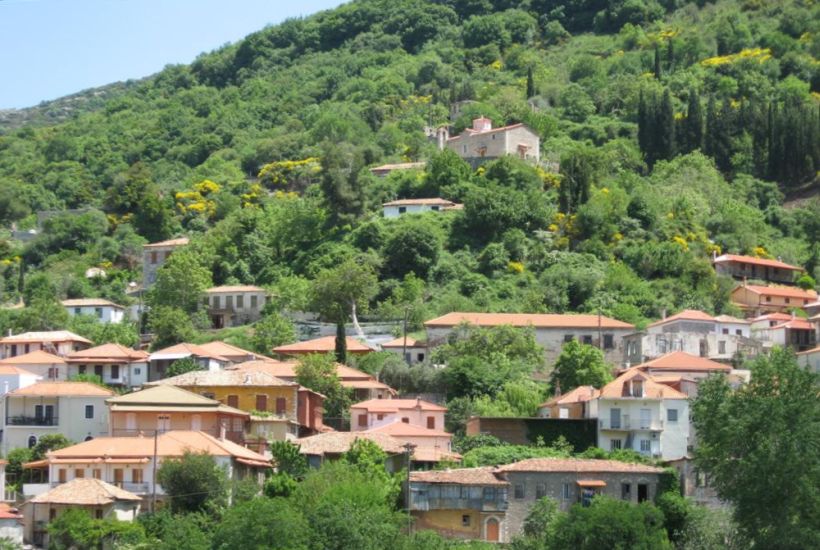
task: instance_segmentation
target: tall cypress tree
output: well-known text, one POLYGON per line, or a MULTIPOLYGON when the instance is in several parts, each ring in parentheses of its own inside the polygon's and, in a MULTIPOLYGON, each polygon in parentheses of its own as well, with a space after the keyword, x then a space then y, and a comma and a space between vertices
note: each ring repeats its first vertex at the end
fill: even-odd
POLYGON ((661 65, 660 52, 658 44, 656 42, 654 49, 654 73, 655 79, 661 79, 661 65))
POLYGON ((717 116, 718 118, 717 108, 714 96, 710 95, 707 107, 705 127, 704 146, 704 150, 705 154, 714 157, 716 146, 715 142, 718 129, 718 125, 717 116))
POLYGON ((670 160, 675 154, 675 127, 674 108, 669 88, 664 90, 660 107, 657 111, 656 135, 657 143, 657 152, 658 159, 670 160))
POLYGON ((683 134, 678 141, 679 146, 683 152, 689 152, 703 148, 703 115, 701 109, 700 97, 693 88, 689 93, 687 109, 687 114, 682 127, 683 134))
POLYGON ((528 68, 527 76, 526 93, 527 99, 533 98, 536 94, 533 73, 532 67, 528 68))

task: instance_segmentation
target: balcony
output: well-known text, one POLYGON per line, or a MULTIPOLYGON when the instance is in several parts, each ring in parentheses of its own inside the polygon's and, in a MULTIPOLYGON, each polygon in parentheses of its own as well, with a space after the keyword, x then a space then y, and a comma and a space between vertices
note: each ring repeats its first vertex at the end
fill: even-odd
POLYGON ((440 510, 466 510, 468 509, 489 512, 496 511, 505 511, 508 507, 508 503, 506 499, 496 499, 492 500, 459 498, 431 498, 421 495, 414 494, 410 505, 410 509, 419 511, 440 510))
POLYGON ((16 426, 59 426, 58 416, 43 417, 18 415, 19 416, 9 416, 7 420, 7 425, 16 426))
MULTIPOLYGON (((129 492, 140 495, 141 494, 147 494, 151 492, 150 485, 149 483, 136 483, 115 481, 109 483, 129 492)), ((34 494, 38 494, 50 488, 54 488, 65 483, 60 481, 41 484, 27 484, 26 488, 34 494)), ((161 492, 158 486, 158 493, 161 494, 161 492)))
POLYGON ((628 415, 624 415, 619 419, 615 419, 605 418, 599 419, 599 429, 611 431, 633 431, 637 430, 652 431, 662 431, 664 428, 662 420, 652 420, 648 422, 634 419, 631 419, 628 415))

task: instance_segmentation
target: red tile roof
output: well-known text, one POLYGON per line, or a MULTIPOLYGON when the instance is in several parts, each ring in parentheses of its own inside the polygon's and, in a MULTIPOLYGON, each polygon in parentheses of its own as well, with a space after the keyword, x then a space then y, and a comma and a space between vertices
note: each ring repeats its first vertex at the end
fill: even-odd
POLYGON ((95 384, 87 382, 53 381, 42 381, 31 385, 16 389, 8 393, 9 396, 27 396, 50 397, 75 396, 96 396, 109 397, 115 395, 113 391, 95 384))
POLYGON ((5 365, 65 365, 66 361, 61 357, 41 350, 37 350, 29 353, 8 358, 0 361, 0 364, 5 365))
POLYGON ((67 355, 67 362, 78 363, 90 361, 101 362, 143 362, 148 361, 149 354, 141 350, 135 350, 116 343, 109 343, 87 349, 73 352, 67 355))
POLYGON ((707 358, 695 356, 681 351, 675 351, 663 355, 634 367, 635 369, 689 371, 698 371, 696 372, 710 371, 731 372, 730 366, 707 359, 707 358))
POLYGON ((789 321, 794 317, 790 314, 784 313, 769 313, 771 314, 766 314, 753 319, 753 322, 768 320, 773 321, 789 321))
POLYGON ((0 339, 0 343, 4 344, 25 343, 40 343, 47 342, 51 343, 70 342, 79 342, 91 345, 91 341, 72 332, 71 331, 51 331, 29 332, 8 336, 0 339))
POLYGON ((502 466, 496 471, 503 472, 557 472, 580 473, 636 473, 652 474, 664 472, 662 468, 640 464, 635 464, 612 460, 568 458, 533 458, 502 466))
POLYGON ((713 263, 735 262, 783 269, 795 271, 804 271, 801 267, 790 265, 778 260, 774 260, 742 255, 725 254, 714 259, 713 263))
POLYGON ((195 344, 185 343, 181 343, 153 352, 150 356, 151 360, 167 358, 171 356, 185 357, 192 356, 209 358, 224 362, 229 362, 227 358, 221 356, 213 353, 206 348, 195 344))
POLYGON ((446 412, 448 408, 430 402, 419 399, 373 399, 352 405, 351 408, 360 409, 365 409, 370 412, 397 412, 400 410, 411 410, 418 409, 424 411, 435 411, 446 412))
POLYGON ((800 319, 794 319, 770 328, 770 330, 779 329, 806 330, 814 331, 814 324, 808 321, 800 319))
POLYGON ((494 473, 495 469, 491 467, 480 467, 478 468, 469 468, 423 471, 418 471, 410 472, 410 482, 425 483, 469 485, 502 486, 509 485, 509 482, 498 477, 494 473))
POLYGON ((601 389, 600 397, 608 399, 622 399, 631 398, 625 386, 633 379, 638 378, 643 381, 643 396, 635 399, 688 399, 687 395, 670 387, 655 381, 652 376, 644 372, 638 368, 631 368, 619 376, 601 389))
MULTIPOLYGON (((335 351, 335 336, 328 336, 319 338, 280 346, 273 349, 274 352, 284 354, 298 354, 321 353, 326 353, 335 351)), ((346 337, 347 351, 350 353, 365 353, 373 351, 371 348, 351 337, 346 337)))
POLYGON ((519 327, 532 326, 536 328, 597 328, 600 320, 600 327, 607 329, 635 329, 634 325, 603 316, 588 314, 543 314, 453 312, 424 323, 426 327, 453 327, 463 323, 479 326, 492 326, 509 325, 519 327))
POLYGON ((741 288, 745 288, 751 292, 761 295, 768 295, 772 296, 794 298, 812 300, 817 298, 816 292, 812 291, 807 291, 797 288, 777 286, 742 285, 734 289, 735 291, 741 288))
POLYGON ((405 337, 400 337, 381 344, 381 348, 396 348, 400 349, 406 346, 407 348, 414 347, 426 347, 426 342, 413 338, 408 336, 405 343, 405 337))
POLYGON ((654 322, 649 325, 649 327, 656 326, 679 320, 686 320, 701 321, 714 322, 716 318, 700 310, 691 310, 687 309, 666 318, 654 322))
POLYGON ((598 397, 601 392, 592 386, 580 386, 564 394, 552 398, 539 406, 539 408, 570 404, 587 402, 598 397))

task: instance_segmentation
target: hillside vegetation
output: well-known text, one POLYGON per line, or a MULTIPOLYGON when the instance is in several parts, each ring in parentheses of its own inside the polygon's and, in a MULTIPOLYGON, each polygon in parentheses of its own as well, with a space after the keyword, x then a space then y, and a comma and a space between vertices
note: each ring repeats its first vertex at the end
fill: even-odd
MULTIPOLYGON (((820 6, 812 1, 552 0, 357 0, 330 11, 270 27, 183 66, 170 66, 58 124, 28 125, 0 133, 0 226, 35 227, 37 211, 55 211, 32 242, 0 241, 0 291, 3 303, 98 295, 122 302, 128 281, 138 280, 141 244, 187 233, 194 243, 174 264, 194 291, 211 284, 240 283, 263 285, 274 290, 276 309, 323 309, 310 301, 311 282, 348 260, 376 274, 378 284, 365 291, 359 313, 399 320, 413 288, 412 329, 428 316, 451 310, 542 311, 598 311, 636 324, 682 307, 732 313, 727 297, 733 283, 715 277, 708 260, 721 251, 776 257, 804 266, 816 277, 820 259, 820 202, 815 198, 789 210, 782 206, 784 192, 812 183, 819 165, 818 115, 820 6), (441 153, 425 138, 424 127, 448 123, 451 103, 470 99, 452 124, 457 133, 480 114, 500 125, 523 121, 542 136, 542 156, 558 173, 505 158, 473 171, 453 153, 441 153), (388 199, 436 196, 464 203, 464 210, 384 221, 380 205, 388 199), (428 160, 427 168, 376 178, 366 168, 382 162, 428 160), (84 273, 92 265, 106 269, 107 278, 86 279, 84 273), (65 209, 88 209, 60 216, 65 209)), ((56 322, 44 311, 26 316, 4 312, 3 328, 46 328, 56 322)), ((198 304, 153 297, 167 324, 181 311, 196 320, 198 304)))

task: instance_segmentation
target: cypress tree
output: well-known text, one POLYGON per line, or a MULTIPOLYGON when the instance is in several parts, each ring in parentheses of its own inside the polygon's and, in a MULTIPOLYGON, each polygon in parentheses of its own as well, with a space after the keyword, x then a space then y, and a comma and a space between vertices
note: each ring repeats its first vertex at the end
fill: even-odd
POLYGON ((526 90, 527 100, 533 97, 536 95, 532 67, 528 68, 527 79, 526 90))
POLYGON ((648 154, 649 140, 651 133, 649 126, 648 111, 644 91, 642 88, 639 93, 638 120, 638 136, 639 148, 644 155, 648 154))
POLYGON ((674 58, 675 53, 674 52, 673 40, 670 38, 667 45, 667 70, 670 74, 673 72, 675 59, 674 58))
POLYGON ((700 98, 693 88, 689 93, 687 109, 687 115, 684 120, 683 129, 683 134, 679 140, 679 145, 686 153, 703 148, 703 115, 701 109, 700 98))
POLYGON ((657 131, 657 155, 659 159, 670 160, 675 154, 675 126, 674 109, 671 97, 671 93, 667 87, 664 91, 660 107, 657 112, 657 121, 656 125, 657 131))
POLYGON ((654 73, 655 79, 661 79, 661 68, 660 53, 658 44, 655 44, 654 53, 654 73))
POLYGON ((706 121, 705 125, 706 129, 704 139, 704 150, 705 154, 714 157, 716 147, 715 143, 717 131, 717 119, 718 115, 714 96, 710 95, 707 106, 706 121))

